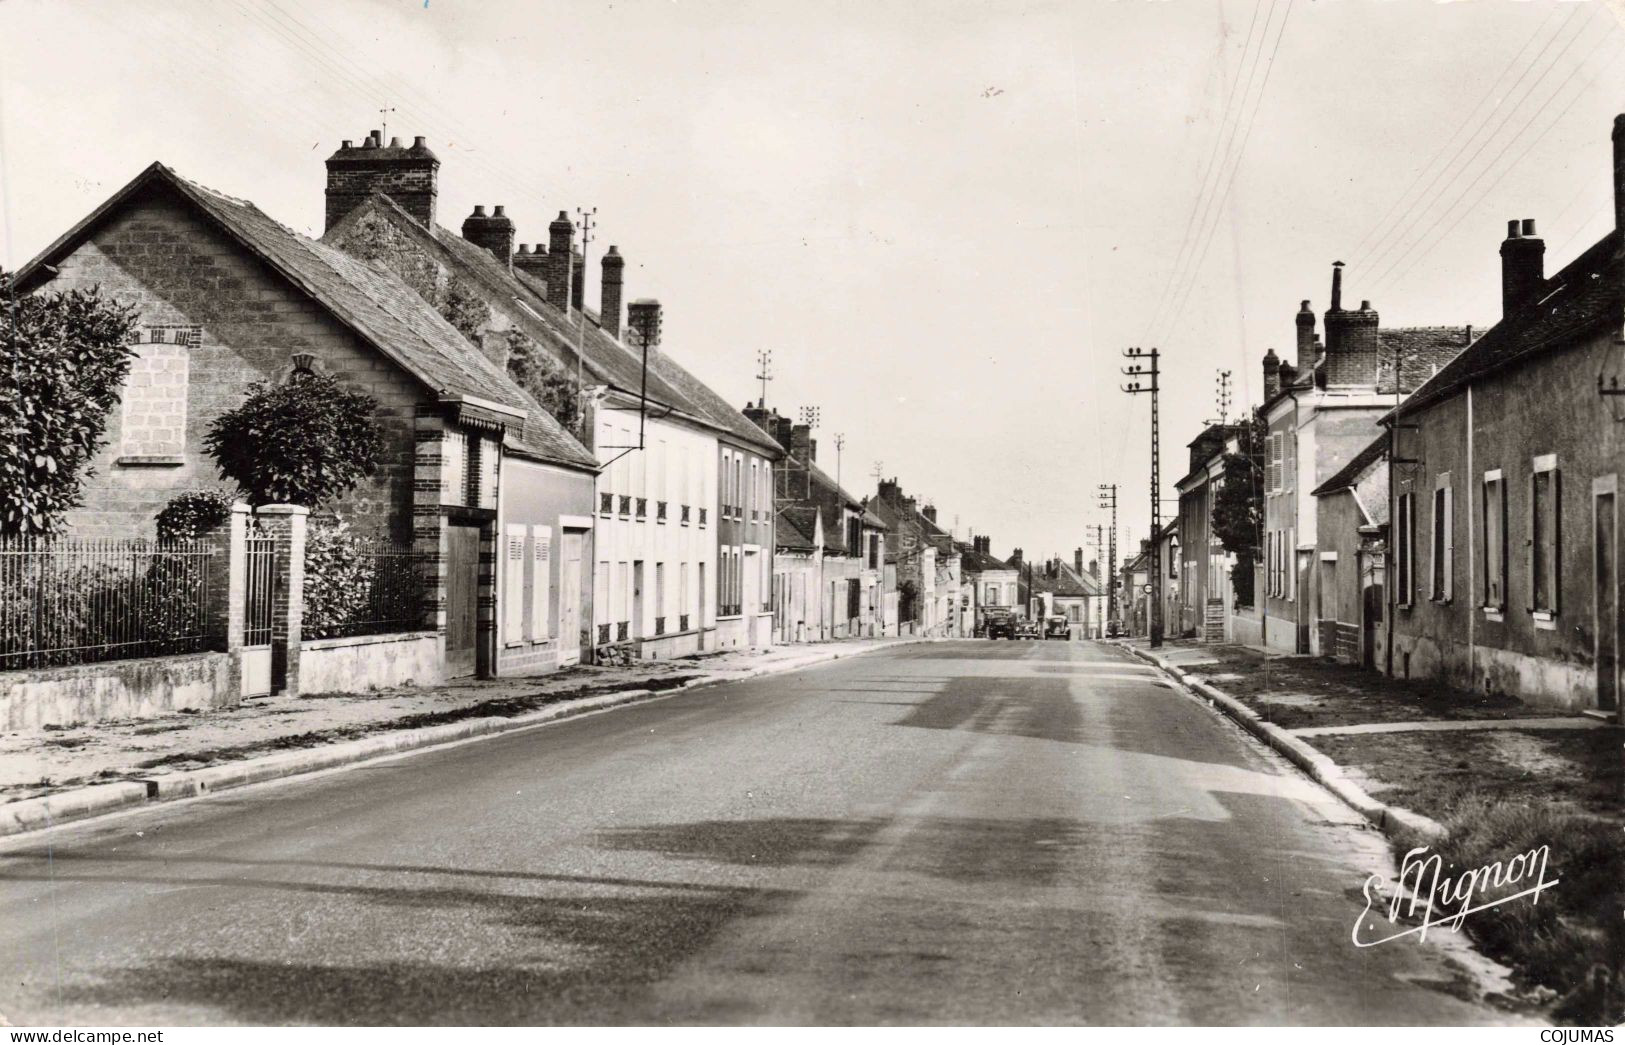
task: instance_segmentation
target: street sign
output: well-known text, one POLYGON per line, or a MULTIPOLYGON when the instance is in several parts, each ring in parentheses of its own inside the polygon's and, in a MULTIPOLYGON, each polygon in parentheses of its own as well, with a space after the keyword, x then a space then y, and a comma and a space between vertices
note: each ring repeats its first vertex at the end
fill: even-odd
POLYGON ((1151 583, 1147 583, 1142 586, 1142 592, 1147 594, 1151 593, 1153 587, 1151 583))

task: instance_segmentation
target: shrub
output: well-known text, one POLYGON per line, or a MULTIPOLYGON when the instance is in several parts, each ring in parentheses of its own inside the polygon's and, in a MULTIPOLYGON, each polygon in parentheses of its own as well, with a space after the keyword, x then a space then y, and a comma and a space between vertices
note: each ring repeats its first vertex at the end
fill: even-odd
POLYGON ((62 514, 82 504, 82 485, 91 459, 103 444, 107 416, 117 401, 134 353, 128 346, 135 319, 135 310, 101 297, 99 290, 54 292, 15 296, 11 278, 0 271, 0 341, 7 364, 0 375, 0 534, 39 534, 57 531, 62 514))
POLYGON ((341 635, 362 618, 369 604, 374 580, 375 566, 369 542, 357 536, 343 519, 312 521, 307 529, 305 550, 304 611, 302 635, 309 638, 326 638, 341 635))
POLYGON ((255 506, 273 503, 292 503, 315 509, 353 488, 361 479, 374 473, 382 448, 382 436, 374 418, 377 402, 365 393, 348 390, 328 375, 308 374, 280 386, 251 384, 246 402, 215 419, 204 443, 223 475, 237 482, 255 506))
POLYGON ((172 498, 156 517, 158 539, 160 543, 175 541, 196 541, 229 520, 235 498, 222 491, 194 491, 180 494, 172 498))

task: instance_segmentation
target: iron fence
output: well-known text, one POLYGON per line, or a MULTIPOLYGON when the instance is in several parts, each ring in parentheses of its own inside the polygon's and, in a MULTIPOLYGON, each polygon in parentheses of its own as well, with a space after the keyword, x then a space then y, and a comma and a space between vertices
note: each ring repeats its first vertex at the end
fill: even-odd
POLYGON ((189 653, 206 649, 213 635, 215 610, 210 599, 211 570, 215 569, 214 551, 206 542, 156 542, 134 539, 0 537, 0 669, 50 667, 110 660, 189 653))
POLYGON ((302 626, 302 638, 312 639, 355 636, 417 630, 423 626, 423 600, 425 588, 424 558, 408 542, 362 537, 353 540, 343 563, 332 567, 334 575, 323 600, 322 578, 312 576, 312 558, 307 547, 305 600, 306 616, 302 626))
POLYGON ((272 536, 252 532, 245 540, 245 605, 244 646, 252 647, 269 645, 272 641, 273 601, 274 588, 281 574, 277 567, 277 540, 272 536))

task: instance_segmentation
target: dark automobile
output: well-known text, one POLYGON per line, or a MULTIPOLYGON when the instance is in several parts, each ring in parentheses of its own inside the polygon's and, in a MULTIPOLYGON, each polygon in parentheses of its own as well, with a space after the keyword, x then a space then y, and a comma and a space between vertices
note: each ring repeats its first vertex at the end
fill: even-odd
POLYGON ((1056 638, 1068 641, 1071 637, 1071 622, 1065 615, 1051 615, 1045 619, 1044 639, 1056 638))
POLYGON ((1122 623, 1117 620, 1112 620, 1107 622, 1105 632, 1105 638, 1119 638, 1124 637, 1126 633, 1122 623))
POLYGON ((1000 638, 1014 639, 1016 635, 1016 622, 1013 614, 1007 609, 990 608, 985 612, 984 623, 984 633, 988 639, 993 640, 1000 638))
POLYGON ((1014 638, 1019 639, 1038 639, 1042 637, 1039 623, 1034 620, 1023 618, 1016 623, 1014 638))

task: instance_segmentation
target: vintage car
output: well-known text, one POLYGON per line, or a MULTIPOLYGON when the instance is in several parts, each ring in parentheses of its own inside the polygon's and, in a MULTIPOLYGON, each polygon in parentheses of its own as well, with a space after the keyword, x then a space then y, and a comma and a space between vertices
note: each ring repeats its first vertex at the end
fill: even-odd
POLYGON ((1125 637, 1126 632, 1122 622, 1115 619, 1107 622, 1105 630, 1105 638, 1118 638, 1125 637))
POLYGON ((1000 607, 990 607, 985 611, 984 622, 984 633, 988 639, 993 640, 1000 638, 1014 639, 1016 635, 1016 621, 1013 614, 1009 609, 1000 607))
POLYGON ((1051 638, 1066 640, 1071 639, 1071 622, 1064 614, 1052 614, 1045 619, 1044 636, 1046 640, 1051 638))
POLYGON ((1026 618, 1022 618, 1016 622, 1014 639, 1041 639, 1041 629, 1038 621, 1026 618))

